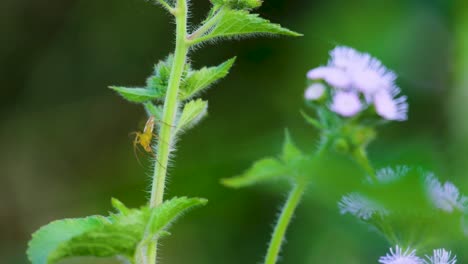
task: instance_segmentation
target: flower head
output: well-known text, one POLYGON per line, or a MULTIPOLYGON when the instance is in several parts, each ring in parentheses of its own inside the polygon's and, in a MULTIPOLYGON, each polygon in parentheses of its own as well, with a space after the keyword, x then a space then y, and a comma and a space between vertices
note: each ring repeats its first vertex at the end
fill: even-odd
POLYGON ((330 59, 327 65, 310 70, 307 74, 308 79, 313 81, 322 80, 334 89, 331 94, 334 94, 331 110, 345 117, 352 117, 369 106, 374 105, 378 115, 387 120, 391 120, 402 121, 407 119, 408 105, 405 96, 398 97, 400 90, 395 84, 396 74, 388 69, 377 59, 366 53, 361 53, 351 48, 340 46, 330 52, 330 59), (341 104, 335 104, 336 101, 345 101, 350 103, 352 106, 346 107, 341 104))
POLYGON ((389 183, 399 179, 407 175, 410 170, 410 168, 406 166, 397 166, 393 168, 391 167, 387 167, 380 169, 376 172, 376 177, 379 183, 389 183))
POLYGON ((363 220, 369 220, 373 215, 378 213, 382 215, 388 214, 388 212, 379 204, 357 193, 352 193, 347 195, 342 198, 338 205, 340 209, 340 213, 343 214, 349 213, 363 220))
POLYGON ((439 181, 433 174, 429 174, 426 178, 426 184, 428 189, 429 195, 436 207, 442 210, 450 213, 456 210, 464 210, 468 205, 468 197, 461 195, 458 189, 454 184, 450 182, 446 182, 442 185, 439 181))
POLYGON ((423 260, 417 256, 416 255, 416 250, 412 250, 408 247, 404 252, 402 248, 397 245, 395 248, 396 249, 390 248, 390 253, 387 253, 387 255, 382 257, 379 259, 379 263, 386 264, 424 264, 423 260))
POLYGON ((395 98, 399 93, 399 88, 393 86, 393 89, 391 90, 384 89, 376 92, 373 98, 377 114, 387 120, 391 120, 402 121, 407 120, 408 105, 406 96, 402 96, 397 98, 395 98))
POLYGON ((426 255, 427 260, 424 261, 425 264, 456 264, 457 260, 455 255, 453 256, 452 256, 450 251, 446 251, 445 249, 437 249, 433 251, 433 255, 432 256, 428 256, 426 255))
POLYGON ((306 100, 317 100, 321 98, 324 94, 326 89, 325 85, 320 83, 315 83, 311 85, 306 89, 304 96, 306 100))
POLYGON ((354 116, 358 113, 363 109, 363 105, 359 98, 358 94, 351 92, 338 92, 333 96, 333 100, 330 109, 335 112, 342 116, 346 117, 350 117, 354 116))
POLYGON ((340 46, 330 52, 331 58, 328 65, 339 68, 348 73, 348 75, 351 80, 353 87, 350 87, 360 91, 367 96, 371 96, 376 92, 382 89, 389 89, 393 86, 396 79, 396 74, 389 70, 377 59, 366 53, 361 53, 351 48, 340 46))

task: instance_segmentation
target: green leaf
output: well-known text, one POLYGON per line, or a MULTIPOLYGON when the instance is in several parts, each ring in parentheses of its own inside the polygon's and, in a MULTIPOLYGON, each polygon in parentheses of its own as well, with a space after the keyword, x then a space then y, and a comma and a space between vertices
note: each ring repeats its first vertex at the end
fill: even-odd
POLYGON ((308 123, 312 125, 313 126, 318 129, 322 129, 324 128, 322 124, 316 119, 310 116, 306 113, 304 111, 300 111, 301 114, 306 121, 308 123))
POLYGON ((154 74, 148 78, 146 82, 147 88, 147 89, 151 90, 158 91, 159 94, 165 95, 168 85, 171 71, 173 63, 173 54, 169 54, 164 60, 160 61, 155 65, 154 70, 154 74))
POLYGON ((107 220, 106 218, 99 216, 91 216, 86 218, 76 219, 66 219, 54 221, 45 226, 44 226, 34 233, 28 245, 27 255, 29 260, 34 264, 48 264, 48 257, 50 253, 57 249, 60 244, 76 236, 80 235, 103 225, 107 220))
POLYGON ((151 90, 144 88, 128 88, 124 87, 110 86, 109 88, 115 91, 120 94, 123 98, 131 102, 137 103, 141 103, 153 100, 160 99, 160 98, 165 95, 155 90, 151 90))
POLYGON ((119 212, 108 217, 95 216, 79 219, 68 219, 52 222, 35 233, 29 245, 28 256, 33 264, 52 264, 70 257, 82 257, 86 256, 103 257, 110 257, 121 256, 133 263, 136 256, 136 251, 143 241, 169 235, 167 228, 175 219, 188 209, 198 205, 206 204, 206 200, 198 198, 187 198, 183 197, 173 199, 155 208, 150 209, 146 206, 139 209, 130 209, 116 199, 112 199, 112 204, 119 212))
POLYGON ((146 111, 149 116, 153 116, 158 120, 162 120, 163 108, 163 107, 158 105, 154 105, 154 104, 150 102, 145 102, 144 105, 146 111))
POLYGON ((107 257, 122 256, 132 262, 135 251, 143 236, 145 228, 151 213, 147 206, 140 209, 128 209, 120 202, 114 199, 113 204, 118 210, 122 210, 126 213, 121 212, 105 218, 108 221, 102 221, 100 225, 97 225, 92 229, 72 237, 66 241, 59 244, 56 249, 50 252, 48 259, 49 264, 55 263, 66 258, 84 256, 107 257))
POLYGON ((221 183, 228 187, 237 188, 244 187, 253 185, 257 183, 269 181, 274 180, 287 176, 288 172, 287 169, 281 162, 274 158, 265 158, 258 161, 253 164, 250 169, 249 169, 241 175, 231 178, 223 179, 221 183))
MULTIPOLYGON (((121 95, 125 99, 131 102, 138 103, 143 103, 151 101, 164 99, 166 93, 171 71, 172 66, 173 62, 173 56, 174 55, 170 54, 163 60, 159 62, 155 65, 154 70, 154 74, 147 79, 146 83, 146 87, 138 88, 130 88, 117 86, 113 86, 109 87, 121 95)), ((188 63, 184 73, 183 79, 191 66, 188 63)))
POLYGON ((193 71, 189 72, 181 88, 180 100, 185 100, 194 96, 201 92, 202 90, 207 88, 222 78, 224 78, 229 72, 236 59, 235 57, 218 66, 209 68, 205 67, 197 71, 193 71))
POLYGON ((261 0, 211 0, 214 6, 219 5, 223 5, 236 9, 244 9, 248 10, 258 8, 262 5, 263 1, 261 0))
POLYGON ((151 216, 146 230, 147 236, 154 238, 160 235, 161 233, 167 235, 167 230, 174 221, 185 212, 189 209, 194 207, 206 205, 208 201, 207 199, 198 198, 176 197, 170 200, 165 202, 160 206, 152 210, 151 216))
POLYGON ((301 36, 303 35, 282 27, 278 24, 271 23, 270 21, 262 18, 257 14, 251 14, 245 10, 238 10, 226 8, 222 8, 217 15, 213 15, 213 19, 218 19, 214 25, 206 34, 192 40, 191 44, 196 44, 207 41, 214 40, 221 38, 233 38, 237 37, 262 34, 263 35, 274 35, 301 36))
POLYGON ((196 99, 185 104, 184 108, 180 117, 176 128, 175 133, 178 133, 182 131, 190 128, 197 124, 207 113, 208 103, 200 99, 196 99))
POLYGON ((283 162, 288 163, 294 160, 296 160, 302 158, 303 156, 302 152, 298 149, 292 140, 292 139, 288 130, 286 130, 285 135, 285 140, 283 146, 282 157, 281 157, 283 162))

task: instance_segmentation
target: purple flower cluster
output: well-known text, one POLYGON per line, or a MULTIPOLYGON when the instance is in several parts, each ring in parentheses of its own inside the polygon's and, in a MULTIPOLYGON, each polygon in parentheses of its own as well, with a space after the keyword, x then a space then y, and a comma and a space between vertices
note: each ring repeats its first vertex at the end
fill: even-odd
POLYGON ((334 112, 344 117, 353 117, 369 107, 374 106, 377 114, 386 120, 390 120, 403 121, 407 119, 408 105, 406 96, 399 96, 401 90, 395 85, 396 74, 385 67, 380 61, 366 53, 361 53, 351 48, 339 46, 330 52, 331 57, 327 65, 310 70, 307 74, 307 78, 314 82, 306 89, 305 96, 306 100, 317 100, 323 97, 326 91, 324 83, 331 88, 332 99, 329 108, 334 112))

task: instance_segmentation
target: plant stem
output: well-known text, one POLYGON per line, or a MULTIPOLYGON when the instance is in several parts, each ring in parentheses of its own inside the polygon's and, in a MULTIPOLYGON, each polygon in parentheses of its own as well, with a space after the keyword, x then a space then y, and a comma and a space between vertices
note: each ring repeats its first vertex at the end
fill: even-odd
POLYGON ((289 224, 290 223, 295 210, 299 203, 304 193, 306 187, 306 183, 302 182, 296 184, 290 194, 282 210, 281 214, 275 227, 274 232, 271 239, 268 250, 265 260, 265 264, 276 264, 278 257, 281 247, 282 242, 284 241, 284 237, 289 224))
POLYGON ((354 158, 355 158, 359 165, 361 165, 368 175, 373 180, 377 180, 376 176, 375 171, 368 158, 367 154, 364 149, 365 148, 357 148, 352 154, 354 158))
POLYGON ((188 47, 186 43, 187 23, 187 6, 185 0, 177 0, 177 8, 175 9, 176 25, 176 46, 174 58, 163 110, 163 119, 160 126, 159 139, 159 143, 156 150, 158 161, 155 162, 155 166, 150 203, 151 208, 159 205, 163 202, 163 198, 165 187, 165 182, 169 157, 174 138, 173 131, 178 105, 178 96, 181 79, 187 59, 188 47))
MULTIPOLYGON (((162 123, 161 121, 159 136, 159 143, 156 150, 158 160, 155 163, 150 202, 150 207, 156 207, 163 203, 168 163, 171 150, 174 139, 173 129, 175 124, 178 105, 178 96, 181 79, 187 59, 189 47, 186 42, 187 28, 187 5, 186 0, 178 0, 176 7, 172 12, 176 20, 176 45, 173 63, 170 76, 164 105, 162 123)), ((147 254, 146 253, 148 264, 155 264, 157 253, 157 240, 148 245, 147 254)))
POLYGON ((201 36, 210 30, 218 21, 220 16, 222 16, 224 12, 224 11, 221 7, 221 9, 216 12, 216 13, 199 28, 194 32, 188 36, 188 44, 191 45, 197 43, 197 38, 201 36))

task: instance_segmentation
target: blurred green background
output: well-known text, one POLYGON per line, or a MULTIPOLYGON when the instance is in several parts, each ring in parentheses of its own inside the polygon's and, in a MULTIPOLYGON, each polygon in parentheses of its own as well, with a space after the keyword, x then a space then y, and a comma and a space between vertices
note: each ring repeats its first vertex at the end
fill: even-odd
MULTIPOLYGON (((197 50, 191 58, 195 66, 214 65, 237 54, 238 60, 231 74, 202 97, 210 100, 210 114, 203 123, 182 137, 168 185, 167 197, 184 195, 207 197, 210 205, 189 213, 172 228, 173 236, 162 242, 160 257, 165 264, 258 263, 262 260, 275 217, 290 187, 285 184, 238 190, 225 189, 218 179, 239 174, 258 158, 279 153, 284 130, 287 126, 303 150, 312 151, 317 141, 316 131, 305 124, 298 111, 305 108, 302 99, 307 69, 326 63, 329 50, 338 45, 348 45, 374 55, 399 74, 399 84, 411 102, 409 122, 392 124, 381 129, 379 139, 370 146, 371 158, 376 165, 403 164, 417 165, 437 171, 441 179, 450 179, 468 194, 468 121, 468 4, 445 0, 363 0, 349 1, 327 0, 266 0, 259 12, 265 17, 304 34, 304 38, 261 38, 227 42, 197 50)), ((55 219, 105 213, 110 210, 110 197, 116 197, 130 206, 138 206, 146 202, 151 168, 149 164, 139 165, 133 154, 130 132, 141 128, 145 121, 144 111, 139 106, 126 103, 106 87, 114 84, 130 86, 142 85, 157 61, 173 50, 173 22, 160 8, 141 0, 1 0, 0 5, 0 89, 0 263, 27 263, 24 252, 31 233, 41 226, 55 219)), ((374 263, 389 247, 385 240, 351 217, 339 216, 337 208, 330 208, 308 196, 299 208, 282 255, 283 263, 374 263)), ((208 0, 192 0, 192 24, 201 21, 209 6, 208 0)), ((468 259, 458 251, 462 263, 468 259)))

